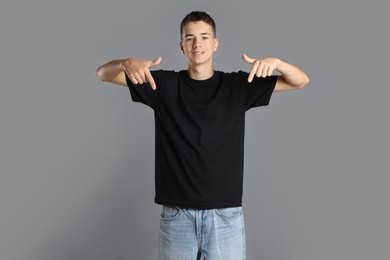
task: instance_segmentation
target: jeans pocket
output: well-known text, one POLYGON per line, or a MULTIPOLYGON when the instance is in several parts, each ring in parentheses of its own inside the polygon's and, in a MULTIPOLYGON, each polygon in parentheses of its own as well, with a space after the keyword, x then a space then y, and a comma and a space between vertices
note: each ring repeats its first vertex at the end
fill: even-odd
POLYGON ((176 218, 180 215, 180 209, 176 207, 172 207, 163 205, 161 215, 161 219, 164 220, 172 220, 176 218))
POLYGON ((216 213, 221 216, 224 217, 231 218, 239 216, 242 214, 242 208, 240 207, 231 207, 229 208, 221 208, 215 209, 216 213))

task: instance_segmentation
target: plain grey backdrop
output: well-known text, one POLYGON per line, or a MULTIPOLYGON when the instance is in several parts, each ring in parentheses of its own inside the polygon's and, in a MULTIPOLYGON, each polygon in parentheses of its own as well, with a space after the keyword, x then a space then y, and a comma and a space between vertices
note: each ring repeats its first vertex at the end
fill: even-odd
POLYGON ((110 60, 131 57, 150 59, 163 56, 162 64, 155 68, 180 70, 187 68, 185 58, 179 49, 179 24, 184 16, 192 10, 205 10, 215 18, 220 45, 215 57, 215 68, 224 71, 248 70, 249 66, 241 60, 242 52, 257 58, 274 56, 296 65, 308 74, 311 81, 304 90, 273 94, 270 106, 251 110, 247 113, 245 160, 244 207, 246 223, 248 259, 275 260, 390 259, 389 159, 389 59, 388 8, 383 1, 311 1, 307 0, 291 1, 129 1, 121 0, 15 1, 5 0, 0 5, 0 73, 1 77, 0 110, 0 260, 105 260, 156 259, 160 206, 154 204, 154 134, 153 113, 150 108, 131 101, 128 89, 99 81, 95 74, 96 67, 110 60))

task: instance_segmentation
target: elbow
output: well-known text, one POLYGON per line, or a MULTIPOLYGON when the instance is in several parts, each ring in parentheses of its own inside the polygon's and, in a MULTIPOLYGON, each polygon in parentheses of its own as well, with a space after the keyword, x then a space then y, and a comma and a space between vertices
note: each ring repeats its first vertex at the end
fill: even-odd
POLYGON ((100 67, 96 69, 96 75, 101 81, 105 81, 103 79, 103 71, 101 67, 100 67))
POLYGON ((104 76, 103 70, 101 66, 99 68, 98 67, 96 71, 96 75, 101 81, 105 81, 104 76))
POLYGON ((305 75, 305 77, 303 81, 298 88, 301 89, 303 89, 309 82, 310 81, 308 77, 305 75))
POLYGON ((303 87, 307 85, 308 83, 309 85, 310 80, 308 76, 306 76, 305 82, 303 86, 303 87))

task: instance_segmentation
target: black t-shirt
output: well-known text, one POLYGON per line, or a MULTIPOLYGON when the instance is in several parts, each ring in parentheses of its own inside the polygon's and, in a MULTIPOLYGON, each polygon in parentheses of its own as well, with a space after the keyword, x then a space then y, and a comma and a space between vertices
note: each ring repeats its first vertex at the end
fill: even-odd
POLYGON ((179 72, 158 70, 151 72, 158 90, 153 91, 149 84, 133 85, 126 74, 126 79, 133 101, 145 104, 154 109, 155 129, 155 203, 180 207, 202 209, 233 207, 241 206, 242 197, 244 150, 245 112, 253 107, 268 105, 277 80, 277 76, 262 78, 255 77, 251 83, 247 83, 248 73, 242 71, 231 73, 216 71, 210 79, 204 80, 193 80, 187 74, 187 70, 179 72))

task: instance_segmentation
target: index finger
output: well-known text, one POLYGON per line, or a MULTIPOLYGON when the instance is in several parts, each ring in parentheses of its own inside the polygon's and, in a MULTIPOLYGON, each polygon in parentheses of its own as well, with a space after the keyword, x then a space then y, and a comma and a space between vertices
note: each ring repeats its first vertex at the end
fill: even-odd
POLYGON ((145 74, 146 78, 150 85, 153 90, 156 90, 156 85, 154 80, 149 70, 145 70, 145 74))
POLYGON ((254 63, 251 70, 249 75, 248 78, 248 82, 251 83, 257 71, 259 66, 259 62, 254 62, 254 63))

